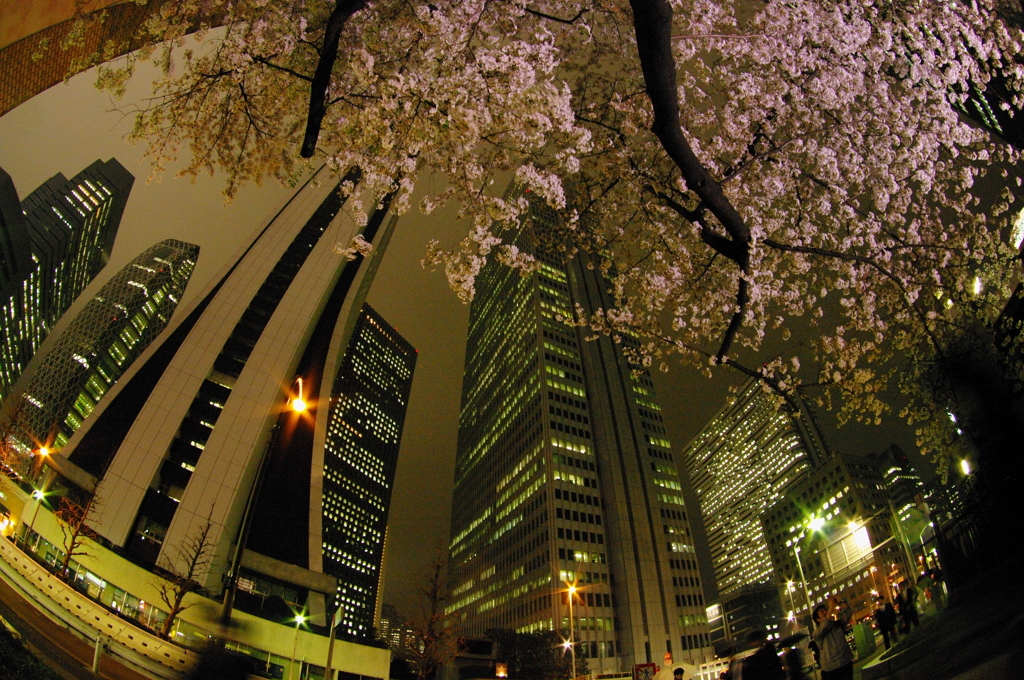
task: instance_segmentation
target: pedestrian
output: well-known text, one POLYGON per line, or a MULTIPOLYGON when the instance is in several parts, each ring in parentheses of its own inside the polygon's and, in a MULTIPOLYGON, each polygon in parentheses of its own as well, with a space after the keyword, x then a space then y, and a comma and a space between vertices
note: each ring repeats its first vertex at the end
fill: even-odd
POLYGON ((848 620, 836 620, 833 616, 838 615, 841 610, 840 603, 834 597, 829 604, 820 604, 814 609, 813 618, 815 626, 812 637, 819 647, 819 664, 822 670, 822 680, 853 680, 853 653, 846 639, 845 630, 848 620))
POLYGON ((805 671, 805 657, 803 651, 798 647, 792 647, 785 652, 783 656, 783 661, 786 674, 786 680, 810 680, 805 671))
POLYGON ((891 602, 885 602, 880 596, 876 600, 876 608, 873 613, 873 617, 879 630, 883 637, 885 649, 890 649, 892 643, 898 641, 897 624, 897 614, 891 602))
POLYGON ((754 653, 746 657, 743 662, 742 673, 743 680, 784 680, 785 675, 774 644, 767 639, 767 631, 763 628, 755 628, 747 635, 747 641, 750 648, 757 649, 754 653))
POLYGON ((906 634, 904 627, 904 613, 906 606, 903 590, 898 590, 893 600, 899 619, 899 624, 900 633, 906 634))
POLYGON ((910 632, 911 626, 919 627, 919 618, 916 609, 917 590, 909 583, 903 582, 906 585, 905 590, 898 595, 900 626, 901 631, 904 635, 910 632))

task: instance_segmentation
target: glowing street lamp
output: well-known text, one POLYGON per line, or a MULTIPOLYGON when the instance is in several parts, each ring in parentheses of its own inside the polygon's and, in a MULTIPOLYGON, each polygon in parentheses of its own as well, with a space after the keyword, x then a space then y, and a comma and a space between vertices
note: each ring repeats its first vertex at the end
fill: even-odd
POLYGON ((35 502, 31 521, 26 519, 22 521, 26 528, 22 540, 23 550, 27 545, 27 540, 31 529, 38 515, 38 511, 43 499, 45 496, 45 492, 39 489, 33 489, 30 496, 35 502))
POLYGON ((292 680, 297 651, 297 645, 300 627, 307 620, 305 616, 300 614, 295 616, 296 627, 290 666, 289 667, 289 680, 292 680))
POLYGON ((825 519, 822 517, 812 517, 807 522, 806 529, 799 534, 794 541, 793 550, 796 561, 801 582, 806 599, 808 616, 810 616, 813 608, 806 579, 804 573, 799 555, 800 549, 799 543, 806 534, 808 530, 813 531, 819 531, 825 526, 825 519))
POLYGON ((303 396, 303 381, 301 377, 297 378, 298 390, 297 396, 292 399, 290 403, 293 410, 298 413, 304 412, 309 407, 303 396))
POLYGON ((575 584, 566 582, 568 589, 569 636, 569 640, 565 643, 570 651, 572 677, 576 678, 576 665, 574 639, 573 601, 577 588, 575 584))
POLYGON ((44 445, 35 450, 32 463, 32 475, 34 483, 38 483, 38 478, 43 468, 45 459, 50 455, 51 451, 49 447, 44 445))

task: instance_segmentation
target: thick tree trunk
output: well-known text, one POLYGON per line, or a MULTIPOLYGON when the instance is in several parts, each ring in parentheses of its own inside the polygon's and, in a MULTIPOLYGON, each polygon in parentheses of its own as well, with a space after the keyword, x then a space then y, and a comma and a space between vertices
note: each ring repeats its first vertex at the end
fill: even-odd
POLYGON ((338 0, 326 24, 323 44, 320 51, 320 57, 310 87, 310 100, 306 128, 300 154, 303 158, 310 158, 314 154, 326 109, 327 94, 334 65, 337 58, 341 33, 348 19, 354 14, 365 7, 367 0, 338 0))

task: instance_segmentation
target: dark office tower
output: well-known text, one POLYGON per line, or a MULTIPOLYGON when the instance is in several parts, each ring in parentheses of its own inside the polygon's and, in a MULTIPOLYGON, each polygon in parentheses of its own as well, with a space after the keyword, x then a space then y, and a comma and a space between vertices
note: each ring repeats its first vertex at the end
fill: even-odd
POLYGON ((0 335, 3 339, 0 348, 0 398, 5 398, 25 367, 57 321, 107 262, 134 178, 114 159, 106 162, 97 161, 69 181, 60 174, 55 175, 21 202, 20 211, 15 208, 14 187, 6 173, 0 179, 1 243, 3 296, 0 300, 0 335))
POLYGON ((14 389, 12 399, 23 399, 16 428, 25 448, 35 448, 40 445, 61 449, 116 381, 166 326, 180 299, 194 269, 199 251, 199 246, 167 239, 149 248, 111 278, 65 329, 52 347, 14 389))
POLYGON ((685 448, 681 459, 689 471, 692 486, 698 498, 709 543, 718 591, 723 598, 743 586, 775 582, 767 544, 758 518, 761 512, 780 499, 790 486, 804 475, 824 457, 825 449, 812 417, 801 405, 793 406, 774 393, 767 392, 760 381, 752 379, 741 388, 738 395, 711 420, 685 448))
POLYGON ((367 635, 373 627, 379 596, 378 589, 388 514, 401 437, 417 355, 416 350, 368 305, 364 303, 333 387, 327 427, 322 496, 323 546, 323 571, 339 579, 336 603, 344 612, 339 633, 357 636, 367 635))
POLYGON ((532 236, 557 219, 546 207, 534 204, 531 223, 505 235, 505 240, 539 256, 540 268, 527 276, 492 261, 480 272, 471 309, 455 477, 449 571, 453 610, 459 615, 462 634, 473 636, 497 627, 526 631, 570 631, 567 582, 580 588, 573 602, 571 630, 578 656, 587 658, 591 673, 629 671, 635 663, 662 662, 667 651, 678 660, 701 661, 709 644, 703 600, 678 471, 649 375, 628 363, 617 345, 608 338, 586 343, 584 333, 557 318, 573 318, 575 303, 589 310, 609 306, 605 282, 578 261, 565 262, 536 252, 532 236))

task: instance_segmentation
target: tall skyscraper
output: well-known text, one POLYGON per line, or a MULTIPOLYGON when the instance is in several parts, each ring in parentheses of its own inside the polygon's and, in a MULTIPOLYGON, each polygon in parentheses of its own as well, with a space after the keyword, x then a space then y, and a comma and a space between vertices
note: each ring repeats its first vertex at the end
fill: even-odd
POLYGON ((107 262, 134 178, 120 163, 112 159, 106 162, 97 161, 70 180, 58 173, 33 192, 16 208, 17 196, 9 176, 0 169, 0 227, 3 233, 0 237, 0 284, 3 288, 0 300, 0 400, 6 396, 51 329, 107 262))
POLYGON ((199 246, 167 239, 147 249, 113 276, 67 326, 53 346, 15 387, 11 397, 19 404, 6 404, 4 417, 16 419, 13 430, 21 440, 24 449, 33 449, 40 445, 61 449, 110 388, 167 325, 193 272, 199 252, 199 246))
POLYGON ((573 319, 575 303, 589 310, 608 306, 607 284, 580 261, 563 262, 536 249, 533 237, 558 217, 543 205, 534 203, 531 221, 505 236, 505 241, 537 256, 541 267, 528 276, 492 261, 480 272, 471 309, 456 464, 449 569, 452 603, 464 635, 480 635, 490 628, 570 631, 578 656, 587 657, 591 672, 619 672, 639 663, 663 662, 665 653, 699 663, 709 642, 703 599, 677 465, 649 374, 628 362, 617 344, 607 337, 587 343, 584 333, 559 319, 573 319), (571 624, 567 589, 575 584, 571 624))
POLYGON ((717 588, 722 597, 746 585, 775 582, 768 546, 759 521, 760 513, 782 498, 787 489, 824 457, 825 449, 811 417, 803 408, 795 408, 777 396, 766 392, 760 382, 752 379, 742 387, 734 400, 719 411, 685 448, 681 458, 689 471, 692 486, 698 498, 710 548, 717 588))
MULTIPOLYGON (((326 445, 319 499, 314 486, 312 502, 321 507, 323 571, 338 580, 334 605, 343 611, 339 634, 357 637, 369 635, 381 604, 379 588, 386 527, 401 438, 416 359, 416 350, 369 305, 363 304, 339 370, 333 382, 326 426, 326 445)), ((289 529, 274 521, 277 508, 261 507, 255 516, 249 549, 284 560, 288 557, 276 550, 280 532, 289 529)))
MULTIPOLYGON (((920 524, 923 514, 918 506, 922 498, 923 486, 921 477, 903 450, 897 444, 892 444, 880 453, 868 456, 879 468, 887 492, 895 513, 904 527, 920 524)), ((917 527, 918 534, 923 527, 917 527)))

